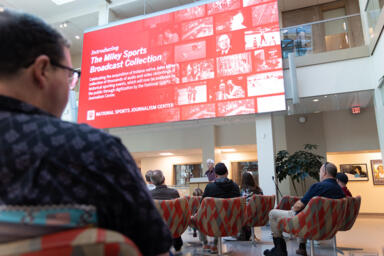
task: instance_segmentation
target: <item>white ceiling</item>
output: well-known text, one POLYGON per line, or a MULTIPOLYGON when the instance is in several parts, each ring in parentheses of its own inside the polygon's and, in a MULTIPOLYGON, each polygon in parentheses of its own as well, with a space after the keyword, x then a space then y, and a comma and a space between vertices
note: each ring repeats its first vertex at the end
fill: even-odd
MULTIPOLYGON (((77 56, 81 55, 82 47, 82 33, 87 29, 98 25, 99 10, 106 8, 107 4, 106 0, 78 0, 59 6, 55 4, 50 0, 0 0, 0 6, 9 7, 34 14, 42 18, 62 32, 72 43, 71 52, 73 56, 77 56), (68 27, 62 28, 58 26, 66 21, 68 27), (76 36, 80 36, 80 39, 76 39, 76 36)), ((111 0, 110 11, 110 21, 114 21, 128 18, 144 14, 144 0, 111 0)), ((147 14, 195 2, 200 2, 197 0, 146 0, 145 5, 147 14)), ((281 11, 301 8, 333 1, 334 0, 279 0, 279 6, 281 11)))
POLYGON ((373 106, 373 90, 367 91, 361 91, 348 93, 328 95, 319 96, 315 97, 303 98, 300 99, 300 103, 293 105, 291 100, 287 100, 288 114, 290 115, 314 113, 324 112, 328 111, 351 110, 352 106, 360 106, 362 109, 373 106))

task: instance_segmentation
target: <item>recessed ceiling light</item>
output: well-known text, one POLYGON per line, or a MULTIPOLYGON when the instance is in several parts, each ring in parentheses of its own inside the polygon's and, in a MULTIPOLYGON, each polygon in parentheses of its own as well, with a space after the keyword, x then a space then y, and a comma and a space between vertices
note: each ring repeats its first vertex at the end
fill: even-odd
POLYGON ((230 148, 226 149, 221 149, 221 152, 227 153, 229 152, 233 152, 237 151, 233 148, 230 148))
POLYGON ((322 112, 318 110, 313 112, 316 114, 322 112))
POLYGON ((163 152, 165 153, 160 153, 161 156, 171 156, 175 154, 168 152, 163 152))
POLYGON ((329 96, 325 95, 324 98, 327 98, 329 96))
POLYGON ((80 38, 80 36, 76 35, 75 37, 78 41, 80 38))
POLYGON ((76 0, 50 0, 57 5, 61 5, 69 3, 74 1, 76 0))
POLYGON ((313 99, 313 102, 318 102, 320 100, 318 99, 313 99))

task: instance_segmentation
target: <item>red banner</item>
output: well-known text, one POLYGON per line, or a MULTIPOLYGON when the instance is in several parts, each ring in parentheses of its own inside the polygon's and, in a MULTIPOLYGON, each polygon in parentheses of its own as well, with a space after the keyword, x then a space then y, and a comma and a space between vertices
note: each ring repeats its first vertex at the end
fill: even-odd
POLYGON ((78 121, 100 128, 106 128, 218 117, 285 110, 285 100, 277 0, 221 0, 207 4, 188 8, 132 22, 85 33, 83 45, 82 70, 79 104, 78 121))

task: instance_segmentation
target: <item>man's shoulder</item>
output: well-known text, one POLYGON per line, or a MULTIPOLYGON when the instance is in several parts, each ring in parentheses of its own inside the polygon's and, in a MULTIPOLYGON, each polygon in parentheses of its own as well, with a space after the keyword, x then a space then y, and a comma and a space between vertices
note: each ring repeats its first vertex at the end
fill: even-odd
POLYGON ((75 138, 78 140, 82 140, 83 143, 90 144, 100 144, 97 146, 109 145, 112 143, 120 143, 120 139, 101 130, 90 126, 87 124, 79 124, 61 120, 56 118, 52 118, 50 123, 66 134, 70 138, 75 138))

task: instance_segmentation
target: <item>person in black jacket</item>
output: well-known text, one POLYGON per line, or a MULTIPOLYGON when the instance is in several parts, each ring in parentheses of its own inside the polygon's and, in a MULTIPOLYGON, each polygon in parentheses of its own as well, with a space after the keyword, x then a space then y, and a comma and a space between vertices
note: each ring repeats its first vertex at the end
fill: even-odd
MULTIPOLYGON (((231 180, 227 178, 228 174, 228 170, 224 163, 217 163, 214 168, 216 176, 216 180, 213 182, 208 184, 205 189, 203 195, 203 200, 205 197, 224 198, 232 198, 241 196, 239 187, 236 183, 231 180)), ((200 238, 203 242, 203 249, 210 249, 210 253, 217 253, 217 246, 218 240, 215 236, 212 246, 208 246, 206 237, 200 232, 200 238)))

